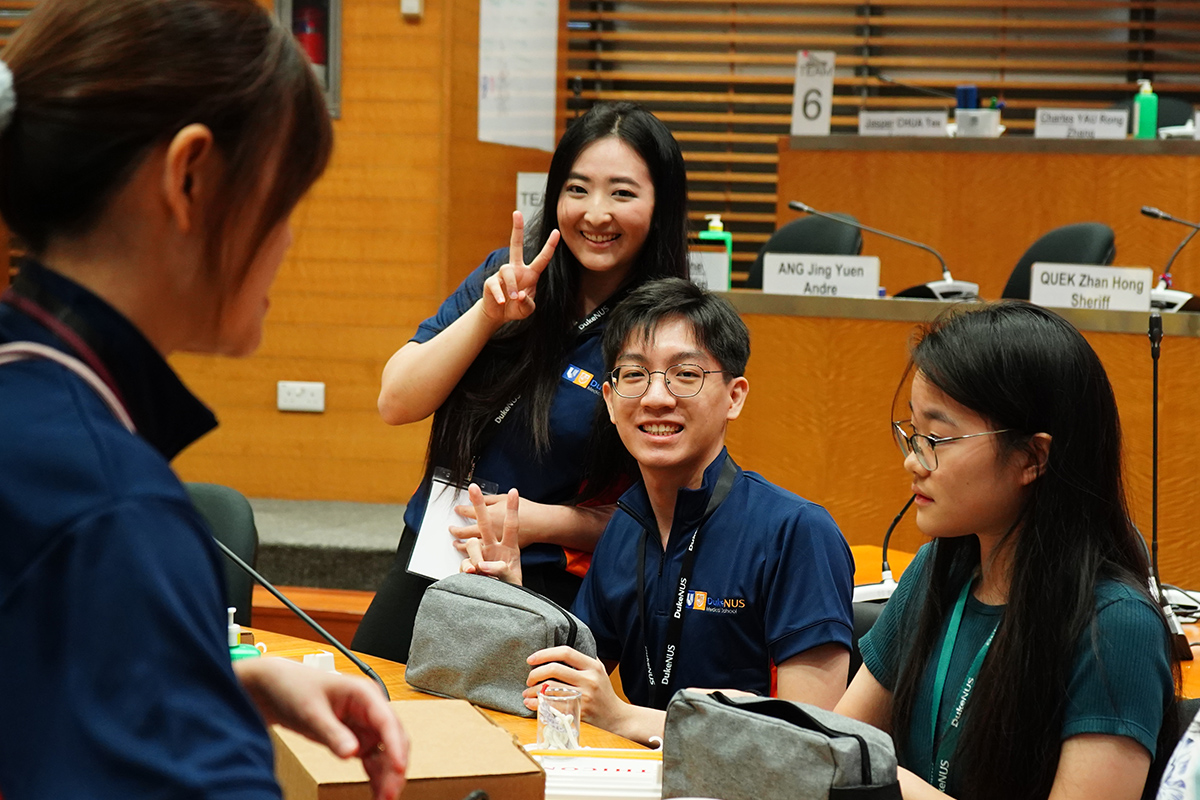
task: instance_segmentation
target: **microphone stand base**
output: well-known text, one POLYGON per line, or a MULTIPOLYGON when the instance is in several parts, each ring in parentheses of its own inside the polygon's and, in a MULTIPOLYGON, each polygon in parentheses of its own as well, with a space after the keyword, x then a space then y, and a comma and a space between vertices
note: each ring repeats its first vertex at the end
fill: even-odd
POLYGON ((941 300, 946 301, 978 297, 979 285, 975 283, 951 279, 953 280, 940 280, 914 286, 897 293, 894 297, 901 298, 941 300))
POLYGON ((856 603, 865 602, 884 602, 890 598, 894 592, 898 583, 894 581, 855 586, 853 590, 852 601, 856 603))
POLYGON ((1152 289, 1150 293, 1151 307, 1165 313, 1173 313, 1183 311, 1200 311, 1200 299, 1190 293, 1178 290, 1168 289, 1152 289))

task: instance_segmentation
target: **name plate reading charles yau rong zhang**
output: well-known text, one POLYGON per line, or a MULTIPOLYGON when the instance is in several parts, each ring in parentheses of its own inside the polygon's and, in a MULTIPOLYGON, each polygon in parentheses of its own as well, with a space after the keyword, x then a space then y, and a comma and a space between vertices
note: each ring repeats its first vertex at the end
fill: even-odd
POLYGON ((766 253, 763 262, 763 292, 769 294, 864 298, 878 298, 880 263, 879 257, 766 253))
POLYGON ((1128 111, 1124 109, 1088 109, 1040 108, 1036 109, 1034 138, 1061 139, 1126 139, 1128 111))
POLYGON ((858 113, 858 133, 862 136, 912 136, 943 137, 947 136, 948 113, 945 109, 926 111, 887 111, 863 110, 858 113))
POLYGON ((1150 268, 1115 267, 1037 262, 1031 266, 1031 303, 1047 307, 1060 308, 1149 312, 1153 273, 1150 268))

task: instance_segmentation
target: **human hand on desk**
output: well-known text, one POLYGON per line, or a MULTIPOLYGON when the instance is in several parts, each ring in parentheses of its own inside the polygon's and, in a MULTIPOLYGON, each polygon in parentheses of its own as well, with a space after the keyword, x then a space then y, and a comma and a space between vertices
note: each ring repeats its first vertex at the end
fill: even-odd
POLYGON ((561 236, 557 230, 551 233, 545 245, 531 263, 525 265, 523 252, 524 238, 524 221, 521 212, 514 212, 509 255, 509 261, 485 281, 482 299, 482 309, 485 316, 497 324, 523 319, 531 315, 535 307, 534 299, 538 279, 550 260, 561 236))
POLYGON ((319 671, 282 658, 240 659, 234 663, 234 671, 268 723, 279 723, 324 745, 341 758, 360 757, 368 776, 375 800, 397 800, 404 786, 409 744, 397 718, 376 686, 367 679, 319 671))
POLYGON ((583 721, 624 737, 647 744, 652 736, 662 737, 665 723, 665 712, 659 710, 632 705, 618 697, 609 678, 609 671, 604 662, 586 655, 568 646, 559 646, 537 651, 526 660, 533 667, 527 679, 527 689, 523 691, 524 703, 528 709, 536 711, 538 687, 542 683, 548 681, 573 687, 580 690, 583 721))
POLYGON ((510 583, 521 584, 522 577, 518 539, 519 527, 518 513, 520 500, 518 492, 514 487, 507 495, 501 522, 497 525, 480 488, 473 483, 469 486, 468 493, 474 507, 478 537, 471 537, 455 543, 455 547, 469 556, 460 565, 460 572, 480 574, 496 577, 510 583), (496 534, 497 527, 501 533, 496 534))

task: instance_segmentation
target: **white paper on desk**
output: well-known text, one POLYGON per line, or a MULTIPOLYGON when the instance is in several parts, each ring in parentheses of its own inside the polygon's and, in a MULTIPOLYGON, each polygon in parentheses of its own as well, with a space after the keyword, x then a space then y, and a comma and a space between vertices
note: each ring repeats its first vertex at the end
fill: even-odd
MULTIPOLYGON (((418 533, 417 539, 407 568, 408 572, 423 576, 433 580, 438 580, 457 573, 464 557, 454 546, 454 539, 449 532, 449 526, 467 526, 474 522, 454 512, 455 505, 470 505, 467 488, 456 486, 449 482, 447 471, 438 467, 434 472, 430 495, 418 533)), ((499 486, 490 482, 476 480, 484 494, 496 494, 499 486)))

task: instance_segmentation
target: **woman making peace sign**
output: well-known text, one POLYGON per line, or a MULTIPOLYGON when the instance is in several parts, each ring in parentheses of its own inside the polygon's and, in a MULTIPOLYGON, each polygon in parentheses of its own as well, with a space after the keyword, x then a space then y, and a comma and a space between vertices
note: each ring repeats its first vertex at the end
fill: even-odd
MULTIPOLYGON (((612 508, 571 506, 584 478, 584 460, 603 381, 600 339, 608 309, 631 287, 660 277, 687 277, 686 173, 678 145, 662 122, 635 104, 598 104, 568 128, 553 156, 547 180, 547 208, 527 240, 521 215, 515 212, 510 247, 493 252, 390 359, 383 373, 379 410, 386 423, 400 425, 434 416, 425 477, 408 505, 397 557, 355 635, 354 649, 406 662, 415 612, 429 581, 406 571, 431 491, 434 469, 445 468, 455 484, 472 477, 520 490, 521 545, 525 584, 566 606, 572 601, 581 579, 567 571, 563 546, 591 552, 606 524, 612 508), (537 254, 526 263, 526 250, 537 254)), ((503 494, 487 498, 498 523, 504 518, 503 494)), ((459 537, 479 535, 473 526, 454 530, 459 537)), ((468 504, 461 513, 475 516, 468 504)))

